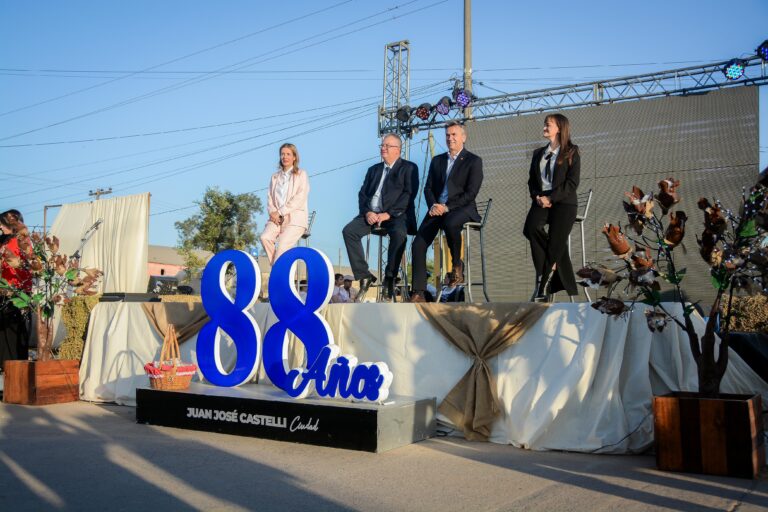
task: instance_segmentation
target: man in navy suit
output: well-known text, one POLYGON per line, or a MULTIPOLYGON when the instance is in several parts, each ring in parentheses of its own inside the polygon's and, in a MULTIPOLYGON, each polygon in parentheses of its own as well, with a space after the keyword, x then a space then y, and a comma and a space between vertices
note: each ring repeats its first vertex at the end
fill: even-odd
POLYGON ((405 247, 408 231, 409 218, 413 212, 415 195, 418 188, 418 168, 414 163, 400 158, 402 143, 400 138, 394 134, 387 134, 382 139, 380 147, 382 162, 370 167, 358 195, 359 205, 359 214, 344 227, 343 235, 350 263, 355 277, 360 283, 358 296, 361 300, 367 290, 377 279, 370 271, 363 250, 362 237, 370 235, 373 228, 380 227, 387 231, 389 241, 384 286, 384 299, 392 299, 394 282, 405 247))
POLYGON ((420 226, 412 245, 413 275, 411 302, 425 302, 424 295, 427 280, 426 259, 427 249, 437 235, 441 228, 445 234, 453 264, 453 269, 450 275, 453 286, 464 282, 464 270, 461 258, 462 238, 461 234, 464 223, 471 221, 480 222, 480 218, 475 200, 483 181, 482 159, 464 148, 466 132, 463 126, 456 122, 449 122, 446 126, 446 143, 448 152, 436 156, 432 159, 424 192, 429 211, 420 226))

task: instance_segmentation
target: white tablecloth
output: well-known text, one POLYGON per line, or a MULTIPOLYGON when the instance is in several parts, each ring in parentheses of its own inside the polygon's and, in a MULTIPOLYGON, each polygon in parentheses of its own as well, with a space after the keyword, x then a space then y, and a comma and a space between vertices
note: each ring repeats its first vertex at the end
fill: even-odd
MULTIPOLYGON (((552 304, 549 311, 513 346, 491 361, 504 411, 493 427, 491 441, 539 450, 553 449, 623 453, 645 449, 652 441, 653 422, 651 412, 651 396, 679 390, 696 391, 697 383, 696 369, 685 334, 672 323, 661 333, 649 333, 641 307, 625 319, 604 316, 585 304, 552 304)), ((471 366, 471 359, 444 340, 412 304, 332 304, 322 311, 342 352, 355 355, 361 362, 386 362, 394 374, 390 394, 437 398, 438 404, 471 366)), ((158 359, 162 341, 151 327, 139 303, 100 303, 92 312, 80 373, 80 395, 83 400, 135 405, 135 387, 149 385, 142 366, 147 362, 158 359)), ((728 371, 722 383, 723 393, 759 393, 768 401, 768 385, 754 373, 738 355, 731 351, 728 371)), ((268 304, 256 304, 251 311, 263 333, 276 320, 268 304)), ((182 360, 196 362, 194 337, 181 345, 182 360)), ((225 365, 233 365, 234 350, 224 348, 222 358, 225 365)), ((704 331, 703 319, 695 318, 697 329, 704 331)), ((669 309, 679 312, 679 307, 670 303, 669 309)))

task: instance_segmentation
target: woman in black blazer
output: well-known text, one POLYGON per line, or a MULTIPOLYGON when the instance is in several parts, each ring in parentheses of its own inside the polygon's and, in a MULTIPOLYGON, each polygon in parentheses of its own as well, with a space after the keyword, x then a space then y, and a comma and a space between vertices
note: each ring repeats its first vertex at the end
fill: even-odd
POLYGON ((576 218, 578 205, 576 192, 580 178, 580 156, 578 147, 572 144, 570 137, 570 123, 563 114, 552 114, 545 117, 543 135, 550 143, 534 152, 530 168, 528 185, 532 203, 525 222, 524 235, 530 241, 532 257, 536 275, 536 285, 533 300, 542 301, 555 292, 565 290, 570 295, 577 295, 576 282, 567 247, 568 237, 576 218))

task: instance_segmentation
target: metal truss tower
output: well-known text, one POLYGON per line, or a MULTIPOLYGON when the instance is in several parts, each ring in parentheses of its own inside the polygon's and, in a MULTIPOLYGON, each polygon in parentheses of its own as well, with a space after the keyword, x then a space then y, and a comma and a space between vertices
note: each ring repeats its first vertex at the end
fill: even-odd
MULTIPOLYGON (((537 113, 667 96, 696 94, 718 89, 740 86, 758 86, 768 84, 768 75, 765 62, 759 56, 744 59, 744 76, 735 80, 727 79, 722 71, 727 62, 723 62, 601 81, 589 82, 571 85, 474 99, 472 103, 472 120, 479 120, 537 113)), ((433 115, 429 121, 411 118, 405 123, 396 120, 397 107, 386 103, 379 111, 379 123, 380 133, 385 133, 382 128, 410 135, 414 130, 443 127, 450 120, 466 121, 464 110, 453 107, 446 116, 433 115)), ((385 74, 385 100, 387 95, 385 74)))
POLYGON ((410 58, 409 42, 405 40, 386 45, 384 56, 384 73, 383 96, 378 118, 379 123, 378 130, 379 135, 390 133, 402 134, 406 132, 405 127, 407 123, 398 121, 395 114, 400 107, 407 106, 410 100, 410 58), (392 115, 386 115, 391 111, 392 115))

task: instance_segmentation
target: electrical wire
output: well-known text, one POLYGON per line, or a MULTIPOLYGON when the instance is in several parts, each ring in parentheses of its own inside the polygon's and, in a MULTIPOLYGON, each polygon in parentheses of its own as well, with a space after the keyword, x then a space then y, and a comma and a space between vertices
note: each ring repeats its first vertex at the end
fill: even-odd
MULTIPOLYGON (((281 142, 286 139, 282 138, 277 140, 255 147, 218 157, 202 162, 170 170, 159 175, 155 174, 152 178, 141 181, 131 180, 113 185, 113 187, 129 184, 128 188, 133 188, 188 172, 254 151, 281 142)), ((361 115, 354 114, 333 123, 327 123, 320 127, 316 127, 290 136, 292 138, 336 126, 347 122, 364 118, 371 113, 366 112, 361 115)), ((224 144, 210 148, 160 161, 153 163, 164 163, 168 161, 231 145, 258 137, 278 132, 284 130, 275 130, 275 131, 224 144)), ((21 206, 22 209, 33 205, 66 199, 73 197, 79 197, 81 193, 47 199, 21 206)), ((149 166, 146 164, 133 169, 122 169, 108 174, 100 173, 99 177, 121 173, 149 166)), ((429 89, 421 88, 422 94, 426 95, 429 89)), ((328 118, 324 114, 318 120, 328 118)), ((439 83, 435 83, 432 87, 442 85, 439 83)), ((90 181, 87 177, 81 182, 90 181)), ((349 110, 355 110, 361 107, 357 107, 349 110)), ((313 122, 309 121, 303 125, 313 122)), ((294 124, 290 128, 298 125, 294 124)))
POLYGON ((281 22, 248 34, 196 51, 150 67, 134 73, 129 73, 124 76, 112 79, 105 82, 74 91, 52 98, 4 112, 0 113, 0 117, 45 104, 98 88, 138 74, 151 71, 186 59, 195 56, 217 49, 272 30, 284 27, 286 23, 291 24, 307 18, 336 8, 351 2, 353 0, 345 0, 330 6, 292 19, 285 22, 281 22))
MULTIPOLYGON (((195 141, 158 148, 151 150, 94 161, 41 171, 36 172, 30 171, 25 171, 25 176, 40 175, 47 174, 51 172, 82 166, 86 166, 113 160, 146 154, 168 149, 190 145, 196 143, 219 139, 272 127, 280 126, 306 120, 310 121, 314 120, 329 119, 349 111, 361 110, 370 106, 376 105, 374 103, 370 103, 364 105, 328 114, 323 114, 313 117, 288 121, 265 127, 238 131, 227 134, 201 139, 195 141)), ((443 83, 437 83, 415 89, 417 92, 415 98, 424 97, 433 94, 435 89, 440 87, 443 83)), ((97 174, 89 175, 84 176, 88 179, 80 181, 87 181, 91 176, 100 178, 106 175, 129 172, 138 168, 136 167, 114 169, 106 174, 104 170, 100 170, 97 174)), ((168 158, 146 162, 137 167, 143 168, 151 165, 168 162, 168 158)), ((175 159, 189 156, 195 152, 178 155, 174 155, 175 159)), ((216 149, 221 146, 216 146, 206 149, 200 152, 216 149)), ((11 173, 5 172, 0 172, 0 175, 8 175, 11 173)))
MULTIPOLYGON (((375 155, 370 157, 350 163, 330 169, 312 174, 308 176, 312 178, 335 172, 344 169, 376 159, 380 158, 380 155, 375 155)), ((152 216, 163 215, 169 213, 191 209, 198 206, 198 202, 196 202, 189 206, 181 207, 151 214, 149 215, 152 216)), ((244 193, 251 194, 266 191, 270 187, 264 187, 244 193)))
POLYGON ((0 142, 57 126, 117 108, 172 91, 208 80, 217 76, 217 72, 240 65, 240 69, 272 60, 306 49, 326 43, 357 32, 413 14, 446 2, 449 0, 440 0, 421 8, 405 13, 352 30, 319 41, 258 60, 255 60, 267 55, 333 32, 381 15, 422 0, 413 0, 384 10, 373 15, 367 16, 324 32, 320 33, 271 51, 225 66, 214 72, 203 76, 185 80, 181 83, 166 87, 124 100, 120 102, 59 121, 35 128, 0 138, 0 142))
MULTIPOLYGON (((22 144, 18 144, 0 145, 0 148, 13 148, 68 144, 75 144, 108 141, 124 139, 163 135, 221 127, 247 123, 276 118, 284 118, 288 116, 331 108, 338 106, 344 106, 359 102, 378 98, 378 95, 354 100, 296 111, 246 119, 212 124, 181 128, 168 130, 110 136, 106 137, 95 137, 80 139, 56 141, 50 141, 22 144)), ((425 86, 421 87, 433 87, 435 83, 425 86)), ((367 106, 376 105, 376 103, 368 103, 367 106)), ((440 80, 437 84, 444 82, 446 80, 440 80)))

